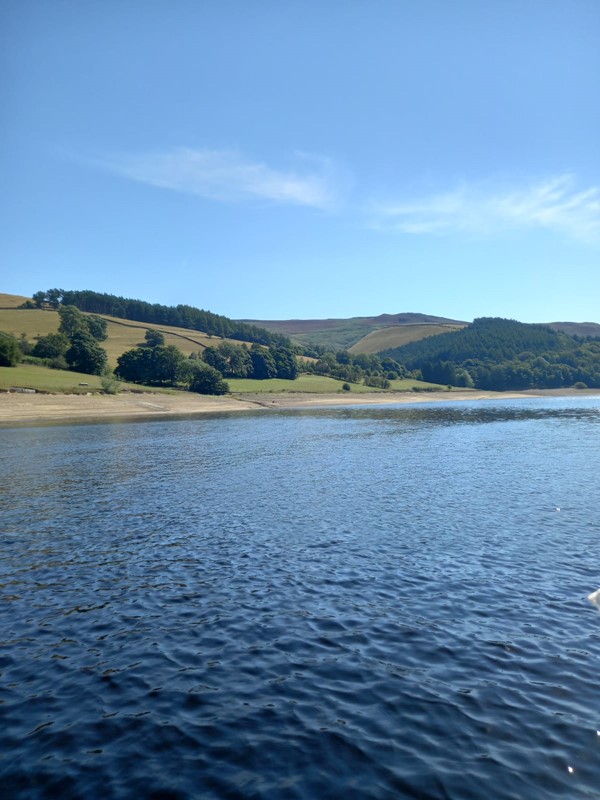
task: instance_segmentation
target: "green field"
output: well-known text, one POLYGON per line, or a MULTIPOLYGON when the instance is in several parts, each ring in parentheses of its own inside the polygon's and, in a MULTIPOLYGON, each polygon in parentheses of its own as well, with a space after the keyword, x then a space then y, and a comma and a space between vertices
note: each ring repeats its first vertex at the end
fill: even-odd
POLYGON ((343 350, 348 349, 355 344, 368 333, 378 329, 375 325, 366 328, 364 324, 353 323, 352 320, 345 324, 341 324, 335 328, 312 331, 308 333, 300 333, 290 335, 291 340, 304 347, 310 347, 311 345, 318 344, 332 351, 343 350))
POLYGON ((58 393, 83 393, 100 390, 100 376, 90 375, 61 370, 55 370, 35 365, 22 364, 15 367, 0 367, 0 389, 5 390, 11 387, 30 388, 43 392, 58 393), (83 382, 87 386, 79 386, 83 382))
POLYGON ((1 308, 0 313, 0 330, 19 338, 24 333, 29 341, 34 343, 36 337, 58 332, 59 321, 58 312, 49 310, 26 310, 13 308, 9 309, 1 308))
MULTIPOLYGON (((100 377, 62 370, 55 370, 35 365, 22 364, 15 367, 0 367, 0 391, 7 391, 10 387, 31 388, 40 392, 57 393, 75 393, 82 394, 101 391, 100 377)), ((351 392, 343 392, 342 388, 343 382, 329 377, 304 374, 294 381, 279 379, 262 380, 240 379, 228 379, 231 393, 281 393, 286 392, 309 393, 338 393, 351 394, 379 393, 383 390, 358 384, 351 384, 351 392)), ((428 388, 442 390, 447 387, 410 380, 391 381, 391 389, 386 391, 400 391, 423 390, 428 388)), ((125 390, 172 393, 178 390, 143 386, 124 383, 120 385, 125 390)))
MULTIPOLYGON (((22 364, 15 367, 0 367, 0 391, 5 391, 12 387, 27 388, 35 389, 40 392, 84 394, 90 392, 99 392, 101 389, 100 376, 90 375, 69 371, 52 369, 36 365, 22 364)), ((151 388, 132 384, 122 383, 122 389, 150 392, 172 392, 177 390, 151 388)))
POLYGON ((410 379, 397 379, 399 380, 390 381, 390 391, 449 391, 447 386, 443 385, 410 379))
POLYGON ((343 392, 342 387, 344 382, 329 377, 306 374, 302 374, 295 380, 272 379, 266 380, 238 379, 226 379, 232 393, 275 393, 288 392, 311 393, 333 393, 342 392, 349 395, 353 394, 378 393, 385 391, 411 391, 415 388, 422 390, 430 389, 445 390, 446 387, 408 379, 392 381, 390 390, 383 390, 358 384, 348 384, 352 387, 350 392, 343 392))
MULTIPOLYGON (((343 381, 339 381, 329 377, 306 374, 301 374, 296 380, 274 379, 261 380, 247 379, 226 379, 232 393, 270 393, 293 392, 316 393, 333 393, 342 391, 343 381)), ((351 384, 352 391, 360 393, 378 391, 371 387, 351 384)))

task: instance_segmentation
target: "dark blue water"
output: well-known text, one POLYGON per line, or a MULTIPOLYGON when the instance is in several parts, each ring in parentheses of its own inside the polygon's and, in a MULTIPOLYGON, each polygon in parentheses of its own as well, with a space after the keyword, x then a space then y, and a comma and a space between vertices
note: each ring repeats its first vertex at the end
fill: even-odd
POLYGON ((600 613, 585 597, 600 586, 600 399, 579 399, 279 412, 195 420, 0 429, 1 544, 0 581, 0 796, 14 798, 424 798, 487 799, 596 798, 600 796, 600 613))

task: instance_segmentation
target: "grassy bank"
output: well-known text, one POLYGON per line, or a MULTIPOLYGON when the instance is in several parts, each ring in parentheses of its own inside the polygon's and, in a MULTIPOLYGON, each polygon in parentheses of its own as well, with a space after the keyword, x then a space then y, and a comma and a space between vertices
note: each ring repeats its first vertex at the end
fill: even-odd
MULTIPOLYGON (((13 387, 34 389, 39 392, 75 394, 82 394, 101 391, 101 378, 97 376, 62 370, 55 370, 40 366, 27 364, 22 364, 15 367, 0 367, 0 391, 5 391, 13 387)), ((177 391, 172 389, 159 389, 124 383, 120 386, 126 390, 142 392, 172 392, 177 391)))
MULTIPOLYGON (((328 377, 309 374, 302 374, 295 380, 272 379, 266 380, 236 379, 227 379, 231 392, 236 393, 273 393, 290 392, 313 393, 317 394, 342 392, 350 395, 355 394, 380 393, 384 390, 359 384, 350 384, 350 392, 343 392, 342 387, 345 382, 328 377)), ((391 381, 390 391, 435 390, 445 390, 447 387, 416 381, 411 379, 391 381)))
MULTIPOLYGON (((69 371, 51 369, 36 365, 22 364, 15 367, 0 367, 0 391, 5 391, 12 387, 30 388, 40 392, 82 394, 101 391, 100 377, 69 371)), ((344 392, 342 388, 343 382, 329 377, 306 374, 302 374, 295 380, 272 379, 266 380, 238 379, 228 379, 230 390, 233 394, 248 393, 264 393, 271 394, 288 392, 322 394, 341 393, 350 395, 355 394, 380 393, 384 390, 357 384, 350 384, 351 388, 350 392, 344 392)), ((391 382, 390 391, 404 391, 445 390, 445 387, 412 380, 397 380, 391 382)), ((179 392, 175 389, 142 386, 135 384, 122 383, 122 388, 126 390, 166 393, 179 392)))

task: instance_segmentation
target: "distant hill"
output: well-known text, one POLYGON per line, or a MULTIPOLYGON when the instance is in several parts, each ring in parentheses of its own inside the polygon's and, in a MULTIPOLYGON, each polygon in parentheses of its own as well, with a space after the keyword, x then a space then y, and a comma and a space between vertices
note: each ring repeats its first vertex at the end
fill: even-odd
MULTIPOLYGON (((243 319, 239 322, 258 326, 289 337, 293 342, 304 347, 320 347, 334 351, 347 349, 354 355, 362 353, 371 354, 382 353, 415 341, 465 328, 469 322, 413 312, 395 314, 347 318, 270 320, 243 319)), ((548 328, 573 336, 594 337, 600 336, 600 323, 553 322, 541 324, 548 328)))
POLYGON ((318 346, 334 351, 338 350, 349 349, 354 353, 372 353, 426 336, 465 326, 467 322, 413 312, 341 319, 281 320, 240 320, 244 323, 256 325, 287 336, 293 341, 305 347, 318 346), (367 338, 381 331, 381 338, 367 338))
POLYGON ((537 388, 560 388, 578 383, 595 388, 600 387, 600 339, 591 338, 580 340, 546 325, 521 323, 516 321, 498 318, 479 318, 465 328, 385 350, 380 356, 392 358, 409 370, 420 370, 423 379, 435 382, 497 390, 537 388))
POLYGON ((600 324, 592 322, 575 323, 573 322, 551 322, 546 325, 554 330, 563 332, 573 336, 596 337, 600 337, 600 324))

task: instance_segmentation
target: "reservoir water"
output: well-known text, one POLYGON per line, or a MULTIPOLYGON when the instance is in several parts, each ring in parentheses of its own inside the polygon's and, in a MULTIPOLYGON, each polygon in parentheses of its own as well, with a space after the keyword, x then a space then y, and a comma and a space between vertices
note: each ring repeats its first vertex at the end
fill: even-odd
POLYGON ((272 412, 164 421, 0 429, 0 795, 4 798, 307 798, 392 798, 518 800, 600 797, 600 612, 586 597, 600 586, 600 401, 599 397, 272 412))

